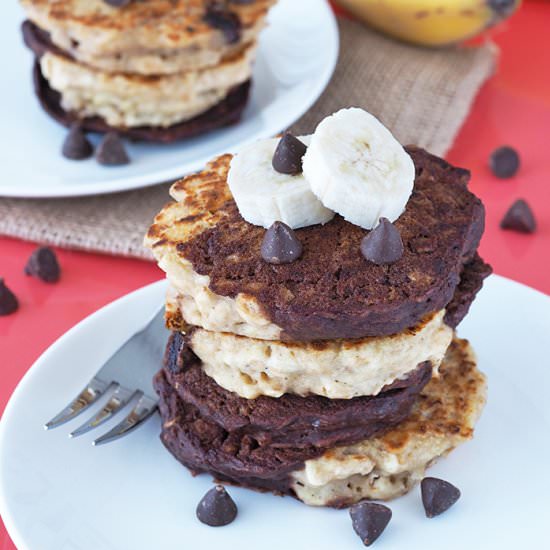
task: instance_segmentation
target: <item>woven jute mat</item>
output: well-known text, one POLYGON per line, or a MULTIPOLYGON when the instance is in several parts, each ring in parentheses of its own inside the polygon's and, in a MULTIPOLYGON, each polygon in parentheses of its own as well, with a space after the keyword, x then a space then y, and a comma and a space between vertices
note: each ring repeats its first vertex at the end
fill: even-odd
MULTIPOLYGON (((397 43, 350 20, 339 20, 341 47, 337 68, 330 84, 318 101, 291 129, 298 133, 311 133, 321 119, 343 107, 354 106, 363 107, 380 118, 403 144, 417 144, 438 155, 444 155, 451 145, 481 85, 493 72, 496 60, 496 50, 489 45, 473 48, 430 50, 397 43)), ((142 247, 142 239, 154 215, 169 199, 168 193, 169 183, 123 193, 80 198, 37 200, 2 198, 0 202, 0 234, 63 247, 147 259, 151 259, 149 252, 142 247)))

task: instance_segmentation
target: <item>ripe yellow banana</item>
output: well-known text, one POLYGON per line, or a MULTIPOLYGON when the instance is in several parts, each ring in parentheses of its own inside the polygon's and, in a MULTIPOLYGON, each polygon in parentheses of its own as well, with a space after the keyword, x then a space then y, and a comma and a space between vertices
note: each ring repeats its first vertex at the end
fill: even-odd
POLYGON ((425 46, 441 46, 458 42, 472 37, 509 16, 517 9, 522 0, 337 0, 337 2, 356 16, 381 31, 402 40, 425 46))

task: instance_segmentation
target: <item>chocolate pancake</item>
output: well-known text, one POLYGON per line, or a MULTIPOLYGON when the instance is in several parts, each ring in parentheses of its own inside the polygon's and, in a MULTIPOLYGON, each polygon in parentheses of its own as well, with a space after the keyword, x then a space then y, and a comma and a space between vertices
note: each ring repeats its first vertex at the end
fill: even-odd
POLYGON ((145 126, 139 127, 116 127, 108 125, 101 117, 91 117, 81 118, 75 114, 64 110, 60 103, 60 94, 51 88, 46 80, 42 75, 38 61, 34 64, 33 75, 35 92, 44 110, 53 118, 64 126, 69 127, 77 121, 84 130, 91 132, 105 133, 115 131, 120 135, 136 141, 145 141, 161 143, 170 143, 189 138, 225 126, 238 122, 247 103, 250 90, 251 82, 248 81, 232 89, 225 99, 204 113, 191 119, 166 128, 145 126))
MULTIPOLYGON (((490 269, 475 253, 484 227, 484 208, 479 199, 468 190, 469 171, 455 167, 419 148, 407 147, 416 167, 414 189, 404 212, 395 222, 403 240, 405 251, 401 259, 390 265, 376 265, 364 259, 360 251, 360 244, 367 231, 337 216, 325 225, 318 225, 295 230, 303 246, 303 255, 291 264, 272 265, 264 262, 259 251, 266 230, 242 220, 226 183, 231 155, 226 155, 215 160, 202 172, 184 179, 174 185, 171 192, 177 202, 169 205, 158 215, 146 238, 146 243, 153 251, 176 290, 190 266, 193 275, 208 276, 208 298, 224 297, 224 309, 233 299, 232 326, 213 329, 191 319, 186 320, 210 330, 239 331, 239 324, 247 323, 246 331, 236 333, 259 338, 300 341, 392 335, 414 326, 427 314, 445 308, 459 292, 447 318, 453 328, 460 321, 477 290, 490 269), (243 303, 248 315, 238 318, 243 307, 243 303), (248 320, 254 313, 254 325, 248 320)), ((180 287, 187 288, 203 279, 188 277, 180 287)), ((203 288, 194 288, 187 301, 203 288)))

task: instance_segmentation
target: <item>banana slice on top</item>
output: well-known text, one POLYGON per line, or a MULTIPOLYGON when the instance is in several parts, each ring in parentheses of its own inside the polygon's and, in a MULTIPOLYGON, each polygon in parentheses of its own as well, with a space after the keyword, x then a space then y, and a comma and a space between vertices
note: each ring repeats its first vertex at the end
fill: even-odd
MULTIPOLYGON (((277 172, 272 166, 273 156, 279 142, 279 138, 259 140, 244 148, 232 158, 228 178, 228 184, 241 215, 247 222, 268 228, 276 221, 282 221, 291 228, 295 229, 317 224, 324 224, 333 218, 334 212, 324 206, 312 191, 310 186, 302 174, 292 175, 277 172)), ((311 136, 302 136, 298 138, 306 145, 310 143, 311 136)))
POLYGON ((387 128, 374 116, 359 108, 350 108, 341 110, 323 120, 317 127, 303 159, 303 173, 313 192, 325 207, 335 211, 348 221, 366 229, 374 228, 381 217, 394 221, 401 215, 412 192, 415 176, 415 168, 412 159, 387 128))

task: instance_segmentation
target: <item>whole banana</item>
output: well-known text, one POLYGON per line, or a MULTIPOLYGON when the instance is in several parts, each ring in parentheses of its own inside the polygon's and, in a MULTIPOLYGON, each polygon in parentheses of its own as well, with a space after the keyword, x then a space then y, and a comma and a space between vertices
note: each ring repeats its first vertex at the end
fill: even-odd
POLYGON ((341 6, 379 30, 401 40, 424 46, 443 46, 469 39, 506 18, 516 10, 522 0, 336 0, 341 6))

